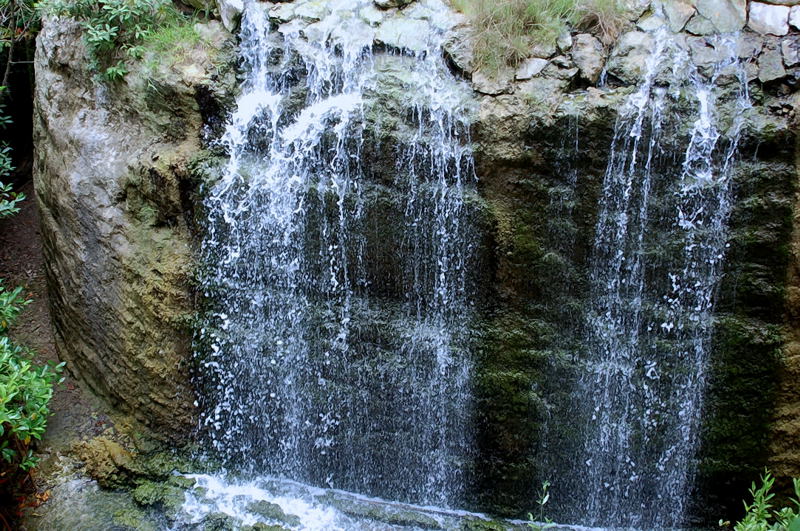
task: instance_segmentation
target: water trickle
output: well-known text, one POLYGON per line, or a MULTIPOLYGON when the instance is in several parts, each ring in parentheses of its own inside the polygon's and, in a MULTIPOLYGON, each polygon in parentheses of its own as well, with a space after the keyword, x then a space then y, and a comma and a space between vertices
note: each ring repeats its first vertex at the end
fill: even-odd
POLYGON ((201 394, 201 431, 210 450, 229 470, 253 476, 268 475, 407 501, 448 506, 456 504, 465 486, 472 445, 469 426, 471 362, 464 333, 469 321, 468 267, 471 254, 463 194, 475 182, 468 139, 469 91, 448 72, 439 49, 447 23, 444 4, 437 0, 420 1, 414 8, 429 29, 422 35, 403 34, 402 49, 391 48, 391 14, 377 28, 355 14, 371 8, 371 1, 334 0, 280 5, 274 9, 314 10, 319 22, 278 24, 263 3, 247 1, 242 23, 241 50, 245 81, 221 143, 230 155, 221 178, 210 190, 204 204, 208 216, 202 245, 205 322, 196 340, 201 394), (381 34, 387 50, 372 49, 377 36, 381 34))
POLYGON ((584 410, 583 446, 573 458, 579 477, 575 505, 587 525, 632 526, 646 528, 682 525, 688 491, 691 486, 713 324, 712 310, 725 250, 727 222, 731 207, 731 172, 744 112, 749 107, 746 74, 737 61, 735 36, 721 36, 712 44, 720 59, 704 74, 677 40, 663 30, 656 33, 644 80, 619 112, 605 175, 590 268, 590 299, 586 325, 587 357, 573 400, 584 410), (724 93, 729 115, 717 104, 724 93))

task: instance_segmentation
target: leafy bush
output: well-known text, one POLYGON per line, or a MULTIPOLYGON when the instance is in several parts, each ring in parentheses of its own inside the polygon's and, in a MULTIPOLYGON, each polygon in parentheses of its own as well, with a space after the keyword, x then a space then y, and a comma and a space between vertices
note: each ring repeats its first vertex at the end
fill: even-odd
POLYGON ((46 0, 40 4, 40 9, 44 12, 72 18, 80 22, 85 33, 85 39, 92 63, 92 69, 97 72, 102 80, 111 81, 122 79, 129 69, 128 60, 140 58, 142 53, 141 44, 159 27, 182 18, 182 14, 177 11, 170 0, 46 0))
MULTIPOLYGON (((761 486, 757 487, 754 481, 749 491, 753 499, 752 503, 744 503, 746 513, 744 518, 734 526, 735 531, 800 531, 800 479, 793 479, 795 497, 789 501, 792 506, 774 510, 771 502, 775 495, 771 491, 774 484, 774 479, 768 471, 761 478, 761 486)), ((726 522, 720 521, 720 526, 727 526, 726 522)))
MULTIPOLYGON (((8 336, 8 331, 28 301, 23 296, 21 286, 7 292, 0 278, 0 463, 5 462, 5 466, 0 466, 0 492, 14 489, 14 479, 19 471, 26 471, 36 465, 37 460, 31 447, 33 441, 40 440, 46 428, 47 418, 50 414, 48 406, 53 394, 53 386, 58 380, 64 364, 38 366, 31 361, 32 356, 30 352, 12 342, 8 336)), ((19 212, 17 204, 24 199, 24 195, 13 192, 10 186, 0 183, 0 219, 19 212)), ((9 154, 10 148, 3 143, 0 147, 0 176, 7 177, 13 168, 9 154)), ((0 107, 0 125, 6 125, 10 121, 0 107)), ((0 503, 0 518, 8 527, 8 523, 2 515, 2 503, 0 503)))
MULTIPOLYGON (((23 348, 15 344, 6 336, 0 336, 0 457, 8 464, 12 474, 15 467, 26 471, 37 464, 37 457, 33 455, 31 444, 33 440, 40 440, 46 429, 47 419, 50 414, 49 403, 52 397, 54 384, 61 381, 60 376, 64 364, 37 366, 30 359, 30 354, 23 348)), ((9 475, 7 471, 0 475, 4 476, 9 475)))
POLYGON ((453 0, 454 7, 468 16, 472 23, 476 65, 478 69, 494 74, 507 66, 515 66, 530 56, 534 46, 552 42, 572 25, 597 33, 607 42, 619 32, 625 22, 624 11, 618 0, 453 0))

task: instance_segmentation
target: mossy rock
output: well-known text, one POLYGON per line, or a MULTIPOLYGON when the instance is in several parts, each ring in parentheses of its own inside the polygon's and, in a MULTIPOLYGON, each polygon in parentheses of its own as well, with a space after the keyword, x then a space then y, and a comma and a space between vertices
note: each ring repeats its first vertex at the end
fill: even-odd
POLYGON ((502 523, 492 520, 488 520, 475 517, 468 517, 460 526, 461 531, 508 531, 508 526, 502 523))
POLYGON ((444 529, 438 521, 430 516, 419 512, 376 504, 362 503, 328 494, 320 499, 350 517, 367 519, 391 525, 414 527, 424 529, 444 529))
POLYGON ((243 526, 240 531, 289 531, 289 529, 282 526, 274 525, 270 525, 259 522, 250 526, 243 526))
POLYGON ((234 518, 224 513, 216 512, 207 515, 200 524, 203 531, 232 531, 240 527, 240 522, 234 518))
POLYGON ((246 509, 250 512, 266 518, 268 520, 276 521, 284 523, 290 526, 301 526, 301 519, 294 515, 287 515, 283 510, 280 505, 263 500, 258 500, 247 505, 246 509))
POLYGON ((149 521, 143 511, 133 508, 123 508, 114 513, 113 518, 113 523, 121 527, 127 531, 155 531, 158 529, 156 525, 149 521))

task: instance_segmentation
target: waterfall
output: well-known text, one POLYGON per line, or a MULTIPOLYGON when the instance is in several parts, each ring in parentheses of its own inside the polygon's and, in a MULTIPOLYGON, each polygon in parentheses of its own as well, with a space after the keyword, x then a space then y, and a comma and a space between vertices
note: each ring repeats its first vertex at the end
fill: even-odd
POLYGON ((381 13, 367 0, 333 0, 275 5, 246 1, 241 30, 242 91, 219 145, 229 154, 220 179, 211 184, 203 204, 207 216, 202 243, 201 288, 205 310, 196 338, 201 436, 210 457, 222 462, 228 472, 248 477, 271 476, 410 502, 449 506, 457 504, 466 486, 471 456, 471 362, 465 333, 470 319, 469 264, 472 252, 464 194, 475 182, 469 143, 470 91, 448 71, 439 48, 448 25, 446 6, 438 0, 421 1, 401 14, 381 13), (430 29, 415 34, 408 21, 430 29))
POLYGON ((681 526, 692 479, 713 326, 713 305, 726 248, 726 225, 730 213, 732 169, 744 113, 749 106, 746 74, 736 55, 736 38, 721 35, 712 46, 719 59, 711 66, 697 66, 681 42, 662 29, 655 34, 643 81, 619 111, 604 178, 590 269, 590 298, 587 311, 585 368, 573 397, 585 422, 582 446, 572 465, 579 486, 575 507, 583 524, 648 528, 681 526))

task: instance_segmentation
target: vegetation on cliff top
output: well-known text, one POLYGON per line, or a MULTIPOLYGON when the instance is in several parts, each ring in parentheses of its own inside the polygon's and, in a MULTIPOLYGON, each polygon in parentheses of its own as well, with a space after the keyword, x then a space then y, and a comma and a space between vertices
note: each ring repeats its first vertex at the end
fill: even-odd
POLYGON ((45 0, 38 5, 41 12, 72 18, 80 22, 85 33, 84 37, 91 61, 90 68, 97 73, 100 80, 113 81, 123 78, 129 70, 131 62, 142 58, 147 44, 155 40, 156 47, 163 48, 164 42, 175 43, 176 39, 195 39, 196 34, 192 31, 193 19, 188 18, 175 7, 171 0, 45 0))
POLYGON ((472 23, 476 67, 480 70, 495 73, 507 66, 515 66, 532 55, 534 49, 551 44, 572 26, 597 34, 606 45, 613 40, 626 22, 624 7, 619 0, 500 0, 489 2, 482 0, 453 0, 454 7, 468 16, 472 23))

